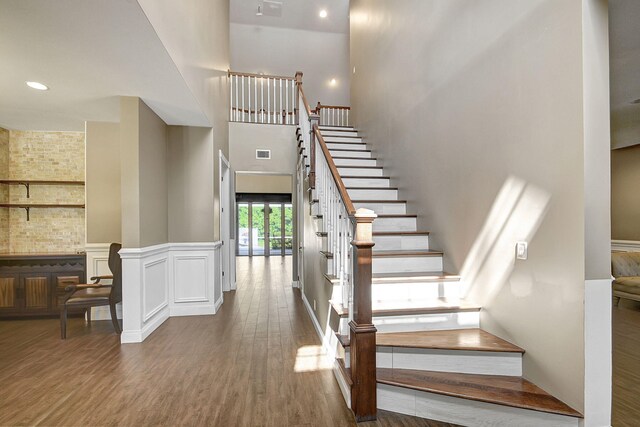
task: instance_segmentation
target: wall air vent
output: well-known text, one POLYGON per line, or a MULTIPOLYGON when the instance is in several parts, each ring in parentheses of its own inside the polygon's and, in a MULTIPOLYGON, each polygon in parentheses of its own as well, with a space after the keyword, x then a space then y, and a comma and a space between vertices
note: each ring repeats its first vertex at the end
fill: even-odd
POLYGON ((270 150, 262 149, 257 149, 256 152, 256 159, 271 159, 271 152, 270 150))

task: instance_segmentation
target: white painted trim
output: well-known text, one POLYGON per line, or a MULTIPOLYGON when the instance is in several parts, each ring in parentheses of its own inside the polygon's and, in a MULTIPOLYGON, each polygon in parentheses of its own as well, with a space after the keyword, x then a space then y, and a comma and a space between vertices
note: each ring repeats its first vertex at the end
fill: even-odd
POLYGON ((612 294, 611 281, 607 279, 585 280, 585 300, 584 305, 585 317, 584 321, 585 357, 585 383, 584 394, 585 398, 584 427, 599 427, 611 425, 612 377, 612 294))
POLYGON ((324 346, 324 334, 322 333, 322 329, 314 313, 312 308, 309 303, 304 293, 302 293, 302 299, 305 307, 310 317, 315 330, 324 346))
POLYGON ((337 360, 334 360, 333 367, 333 372, 338 384, 344 399, 348 408, 351 408, 351 392, 350 387, 346 381, 343 376, 337 360))
POLYGON ((124 313, 122 343, 140 342, 145 339, 168 318, 174 316, 211 315, 216 313, 223 300, 220 276, 220 253, 221 242, 191 242, 189 243, 168 243, 142 248, 125 248, 120 251, 123 265, 123 309, 124 313), (185 281, 178 276, 179 262, 198 259, 201 263, 185 281), (156 270, 151 278, 148 270, 155 266, 162 266, 160 271, 156 270), (153 302, 154 307, 147 308, 150 298, 153 302), (196 286, 188 286, 195 282, 196 286), (180 291, 179 298, 176 291, 180 291))
POLYGON ((297 280, 293 280, 292 283, 292 288, 300 288, 300 282, 297 280))
POLYGON ((611 240, 611 247, 612 251, 622 251, 633 252, 640 251, 640 241, 622 240, 611 240))

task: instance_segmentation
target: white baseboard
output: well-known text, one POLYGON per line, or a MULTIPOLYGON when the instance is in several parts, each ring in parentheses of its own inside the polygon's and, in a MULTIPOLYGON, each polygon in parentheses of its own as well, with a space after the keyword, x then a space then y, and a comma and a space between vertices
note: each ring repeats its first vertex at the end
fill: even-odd
POLYGON ((292 281, 292 288, 300 288, 300 282, 298 281, 292 281))
POLYGON ((313 310, 308 301, 305 294, 303 292, 302 295, 302 299, 306 309, 310 317, 315 330, 318 335, 319 339, 324 343, 324 335, 313 310))
POLYGON ((152 319, 144 324, 143 328, 138 330, 123 330, 121 337, 121 344, 130 343, 139 343, 144 341, 149 336, 163 323, 170 317, 168 307, 165 307, 157 312, 152 319))
POLYGON ((611 240, 611 247, 612 251, 616 251, 635 252, 640 251, 640 241, 620 240, 611 240))

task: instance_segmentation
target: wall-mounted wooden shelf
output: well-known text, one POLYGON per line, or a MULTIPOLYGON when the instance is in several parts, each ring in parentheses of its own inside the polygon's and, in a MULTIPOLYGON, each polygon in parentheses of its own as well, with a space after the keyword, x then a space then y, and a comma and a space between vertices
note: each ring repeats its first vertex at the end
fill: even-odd
POLYGON ((30 209, 33 208, 80 208, 84 209, 86 205, 82 204, 30 204, 8 203, 0 204, 0 207, 9 208, 21 208, 25 209, 27 217, 27 221, 31 220, 30 219, 30 209))
POLYGON ((25 186, 27 192, 26 197, 30 199, 30 185, 71 185, 84 186, 86 182, 82 181, 68 181, 36 180, 0 180, 0 184, 11 185, 21 185, 25 186))

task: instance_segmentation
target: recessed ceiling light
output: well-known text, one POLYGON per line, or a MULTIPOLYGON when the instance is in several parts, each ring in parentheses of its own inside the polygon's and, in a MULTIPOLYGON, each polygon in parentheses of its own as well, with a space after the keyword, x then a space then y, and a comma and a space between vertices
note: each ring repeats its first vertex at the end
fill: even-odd
POLYGON ((322 18, 326 18, 328 14, 326 10, 324 9, 323 9, 319 12, 319 16, 322 18))
POLYGON ((39 82, 31 81, 26 81, 27 86, 37 90, 41 90, 44 91, 49 89, 49 87, 39 82))
POLYGON ((336 79, 334 78, 333 77, 330 81, 330 85, 335 86, 337 83, 336 79))

